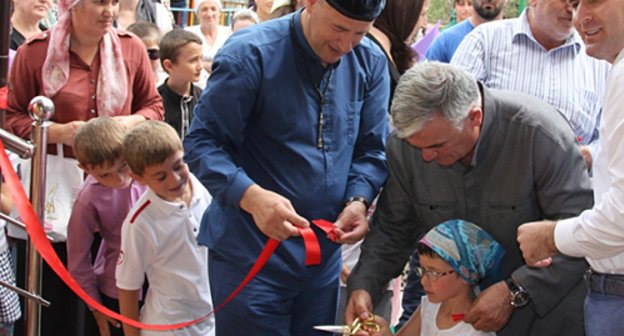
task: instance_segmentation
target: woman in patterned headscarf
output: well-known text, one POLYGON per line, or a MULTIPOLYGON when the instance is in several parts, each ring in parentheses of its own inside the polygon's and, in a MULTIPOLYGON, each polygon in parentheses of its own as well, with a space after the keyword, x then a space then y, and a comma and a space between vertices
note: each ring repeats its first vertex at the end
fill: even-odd
MULTIPOLYGON (((55 105, 55 111, 48 129, 49 154, 57 154, 56 144, 63 143, 63 156, 73 158, 72 144, 76 130, 88 120, 100 116, 111 116, 128 128, 146 119, 163 120, 164 114, 161 97, 157 92, 148 57, 142 42, 135 36, 111 26, 118 10, 118 2, 114 0, 58 0, 59 20, 50 30, 35 35, 19 48, 11 66, 6 124, 8 129, 22 138, 30 138, 32 120, 27 113, 28 102, 35 96, 42 95, 49 97, 55 105)), ((83 324, 84 306, 46 265, 43 270, 43 296, 55 303, 42 314, 42 329, 48 335, 87 335, 94 334, 78 327, 83 324)), ((48 179, 54 178, 63 182, 72 180, 81 173, 58 172, 48 175, 48 179)), ((56 251, 65 259, 66 244, 62 241, 53 244, 56 251)))
MULTIPOLYGON (((62 143, 66 144, 65 156, 73 157, 71 146, 75 131, 89 119, 102 115, 114 117, 128 127, 146 119, 163 119, 164 110, 153 80, 149 60, 139 39, 124 31, 113 28, 112 23, 117 13, 118 3, 114 0, 59 0, 59 22, 49 31, 40 33, 31 38, 16 54, 9 77, 10 87, 8 101, 7 124, 14 133, 24 138, 29 138, 32 121, 27 112, 28 103, 36 95, 48 96, 55 103, 56 111, 52 119, 54 123, 49 126, 48 143, 62 143)), ((49 148, 51 152, 55 153, 55 148, 49 148)))

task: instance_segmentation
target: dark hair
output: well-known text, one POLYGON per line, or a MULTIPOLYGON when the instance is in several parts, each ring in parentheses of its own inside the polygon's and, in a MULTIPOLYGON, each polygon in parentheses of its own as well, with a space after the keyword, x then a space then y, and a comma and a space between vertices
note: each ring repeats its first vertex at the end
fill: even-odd
POLYGON ((161 65, 167 59, 174 63, 175 63, 178 56, 180 52, 180 49, 189 43, 196 43, 200 45, 202 44, 200 37, 193 33, 179 28, 177 28, 170 31, 164 35, 160 42, 160 57, 161 65))
POLYGON ((438 257, 436 258, 441 258, 439 254, 438 254, 432 249, 428 246, 423 243, 419 242, 417 245, 417 250, 419 255, 426 255, 433 258, 438 257))
POLYGON ((387 36, 391 43, 391 48, 390 53, 400 73, 403 74, 411 65, 417 53, 404 42, 410 35, 420 17, 424 2, 424 0, 388 0, 385 7, 375 21, 373 25, 387 36))
POLYGON ((161 32, 159 28, 155 23, 146 21, 140 21, 132 24, 125 29, 130 32, 131 32, 141 39, 151 35, 156 37, 159 41, 161 37, 161 32))

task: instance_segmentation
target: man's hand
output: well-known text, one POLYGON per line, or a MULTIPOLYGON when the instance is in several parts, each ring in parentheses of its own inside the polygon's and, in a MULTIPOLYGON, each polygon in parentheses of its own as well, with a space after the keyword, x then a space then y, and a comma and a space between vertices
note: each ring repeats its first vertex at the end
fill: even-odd
POLYGON ((98 326, 100 336, 109 336, 110 332, 109 327, 110 329, 109 323, 116 328, 121 328, 121 323, 114 319, 105 315, 97 310, 93 310, 92 312, 95 320, 98 326))
POLYGON ((590 151, 588 147, 586 146, 580 146, 580 149, 583 157, 586 163, 588 171, 591 169, 592 163, 592 156, 590 151))
POLYGON ((467 323, 472 324, 475 329, 486 332, 497 331, 503 328, 507 323, 513 312, 513 308, 510 303, 510 290, 504 282, 500 282, 491 286, 481 293, 472 304, 463 320, 467 323))
POLYGON ((518 227, 518 236, 517 240, 523 256, 528 266, 539 266, 544 263, 544 260, 554 255, 559 253, 555 245, 554 238, 554 230, 557 222, 545 220, 547 221, 541 221, 526 223, 518 227))
POLYGON ((353 291, 349 297, 345 312, 344 320, 346 325, 351 325, 355 319, 355 318, 360 317, 360 319, 367 319, 370 317, 370 313, 373 310, 372 299, 370 295, 367 291, 360 289, 353 291))
POLYGON ((380 327, 380 331, 373 334, 372 336, 393 336, 388 322, 383 318, 377 315, 375 315, 374 322, 378 324, 380 327))
POLYGON ((241 208, 252 215, 254 221, 262 233, 271 238, 280 241, 288 238, 292 236, 300 236, 299 232, 294 226, 305 228, 310 226, 309 222, 304 218, 297 214, 289 200, 274 192, 266 190, 255 184, 247 188, 242 197, 240 203, 241 208))
POLYGON ((348 203, 338 217, 335 223, 336 227, 334 231, 336 235, 336 243, 343 243, 352 244, 364 238, 364 237, 369 230, 369 221, 366 217, 366 206, 361 202, 357 201, 353 201, 348 203))
POLYGON ((73 146, 74 137, 77 131, 86 122, 82 121, 73 121, 66 123, 53 123, 49 125, 48 132, 48 143, 62 143, 69 146, 73 146))

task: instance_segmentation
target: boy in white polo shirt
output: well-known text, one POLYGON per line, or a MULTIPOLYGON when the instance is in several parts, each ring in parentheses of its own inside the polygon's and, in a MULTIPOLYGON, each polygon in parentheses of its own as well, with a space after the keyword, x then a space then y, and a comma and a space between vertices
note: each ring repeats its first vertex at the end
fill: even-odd
MULTIPOLYGON (((149 188, 129 213, 122 227, 121 250, 116 271, 116 278, 119 295, 120 310, 123 315, 148 324, 170 324, 184 322, 201 317, 212 311, 212 305, 208 280, 207 247, 197 245, 196 238, 199 230, 200 220, 212 198, 207 190, 189 171, 183 160, 183 146, 175 130, 166 123, 159 121, 146 121, 132 128, 124 138, 123 153, 135 180, 149 188), (149 286, 139 317, 138 294, 143 284, 146 275, 149 286)), ((212 316, 193 325, 168 332, 141 330, 140 335, 214 335, 214 319, 212 316)), ((124 323, 124 335, 139 335, 139 330, 124 323)))

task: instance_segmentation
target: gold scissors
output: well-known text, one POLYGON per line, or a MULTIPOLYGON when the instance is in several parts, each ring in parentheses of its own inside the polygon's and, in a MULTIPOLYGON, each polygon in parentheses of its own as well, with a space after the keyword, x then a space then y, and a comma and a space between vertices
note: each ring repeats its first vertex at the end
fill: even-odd
POLYGON ((332 333, 336 334, 349 335, 354 335, 358 332, 362 331, 366 332, 370 335, 377 333, 381 330, 380 325, 374 322, 374 316, 371 312, 369 318, 364 320, 357 317, 351 325, 326 325, 314 326, 314 330, 315 329, 332 333))

